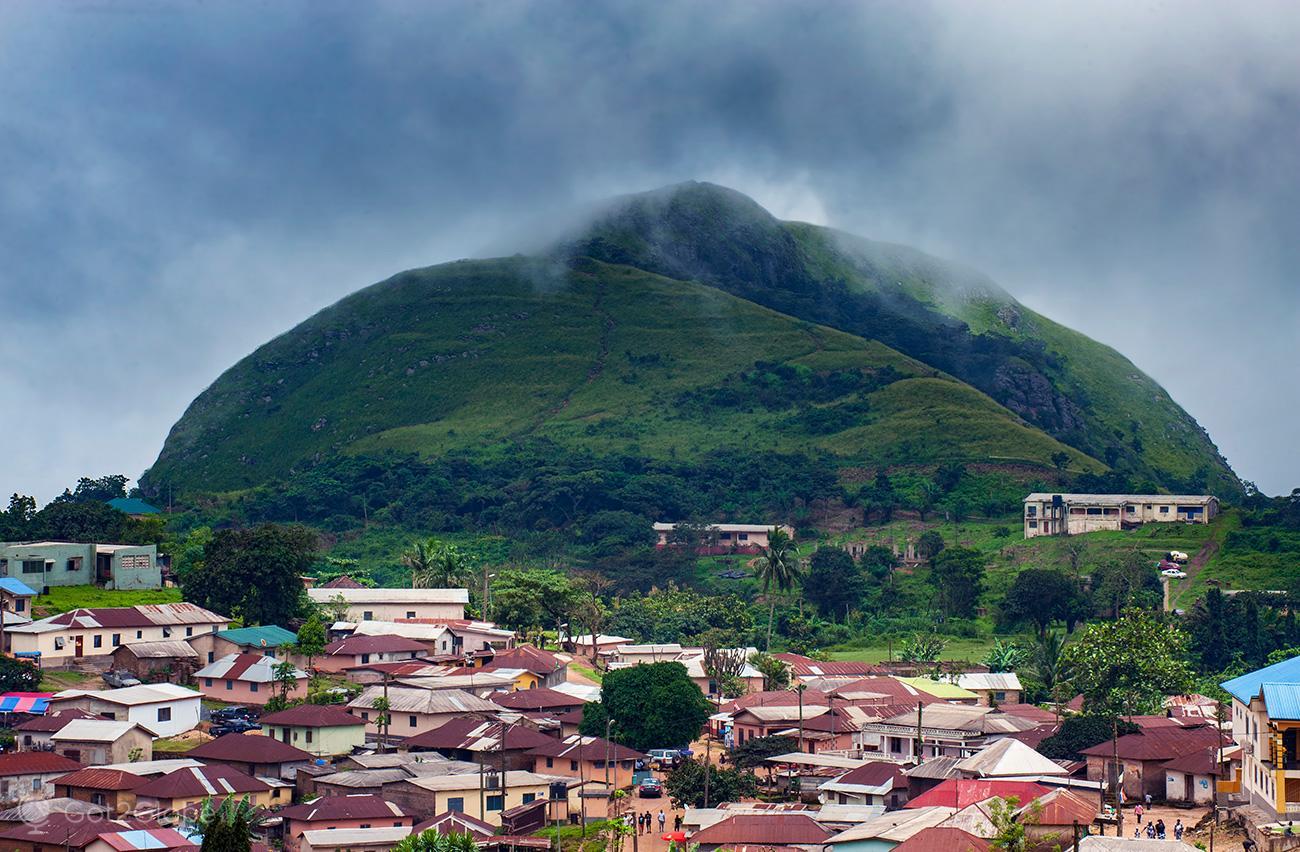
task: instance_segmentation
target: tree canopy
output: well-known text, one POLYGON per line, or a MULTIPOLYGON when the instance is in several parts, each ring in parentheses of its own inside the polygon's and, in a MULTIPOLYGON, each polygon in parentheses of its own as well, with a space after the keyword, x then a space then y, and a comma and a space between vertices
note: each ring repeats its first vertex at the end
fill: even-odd
POLYGON ((1029 621, 1041 637, 1053 622, 1059 620, 1065 622, 1067 630, 1072 628, 1075 622, 1087 616, 1087 604, 1074 578, 1057 569, 1031 568, 1018 572, 1004 599, 1001 613, 1005 621, 1014 624, 1029 621))
POLYGON ((616 741, 638 750, 679 747, 694 741, 699 735, 713 707, 679 662, 659 662, 608 671, 602 680, 600 710, 596 713, 584 713, 582 733, 602 737, 605 733, 605 719, 615 719, 610 733, 616 741))
POLYGON ((229 529, 216 532, 204 548, 203 569, 182 571, 180 580, 185 599, 224 615, 241 617, 246 624, 282 624, 299 616, 306 608, 306 595, 300 576, 309 573, 317 554, 318 542, 316 534, 303 526, 263 524, 250 529, 229 529))
MULTIPOLYGON (((664 786, 676 806, 701 807, 705 806, 705 784, 706 770, 704 765, 692 759, 685 759, 664 778, 664 786)), ((726 769, 710 765, 707 770, 708 780, 708 801, 710 805, 726 801, 736 801, 757 795, 757 779, 750 771, 736 768, 726 769)))
POLYGON ((961 547, 945 549, 932 559, 929 581, 935 591, 936 603, 946 615, 967 618, 974 617, 985 576, 985 557, 980 551, 961 547))
POLYGON ((1077 640, 1065 646, 1061 656, 1071 673, 1071 685, 1084 695, 1084 711, 1105 716, 1129 715, 1158 712, 1166 695, 1187 694, 1194 681, 1193 671, 1187 659, 1187 635, 1181 628, 1143 610, 1129 609, 1114 622, 1096 622, 1085 628, 1077 640))
POLYGON ((817 607, 819 613, 825 618, 840 619, 846 618, 849 611, 860 607, 867 590, 866 579, 851 555, 845 550, 835 547, 820 547, 810 558, 808 571, 804 581, 804 596, 817 607))

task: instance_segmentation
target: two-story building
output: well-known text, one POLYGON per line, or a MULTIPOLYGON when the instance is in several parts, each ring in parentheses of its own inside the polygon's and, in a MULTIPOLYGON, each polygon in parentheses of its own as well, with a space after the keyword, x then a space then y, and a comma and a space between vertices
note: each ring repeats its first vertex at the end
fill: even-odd
POLYGON ((1225 783, 1227 787, 1244 793, 1253 805, 1284 820, 1300 819, 1300 657, 1294 657, 1240 676, 1220 685, 1232 696, 1230 719, 1233 739, 1240 748, 1240 776, 1225 783))
POLYGON ((162 587, 161 571, 158 566, 156 545, 97 544, 54 541, 40 541, 27 543, 0 543, 0 576, 15 577, 38 591, 55 586, 96 585, 108 589, 157 589, 162 587))
POLYGON ((560 739, 552 740, 529 751, 534 760, 534 772, 547 775, 562 776, 588 781, 609 782, 615 789, 631 786, 636 762, 650 760, 647 755, 598 737, 573 735, 560 739))
POLYGON ((73 709, 80 710, 103 719, 134 722, 147 728, 158 736, 169 737, 192 730, 199 724, 202 695, 198 692, 172 683, 160 683, 106 690, 66 690, 55 694, 51 700, 51 707, 56 710, 73 709))
POLYGON ((1209 495, 1173 495, 1045 493, 1035 492, 1024 498, 1023 522, 1025 538, 1047 535, 1075 535, 1101 530, 1131 529, 1146 523, 1161 522, 1208 523, 1219 511, 1219 499, 1209 495))
MULTIPOLYGON (((721 523, 708 525, 701 530, 693 543, 700 554, 757 553, 769 545, 771 533, 776 529, 781 529, 790 539, 794 538, 794 529, 786 525, 721 523)), ((678 523, 653 523, 658 548, 667 547, 679 538, 678 523)))

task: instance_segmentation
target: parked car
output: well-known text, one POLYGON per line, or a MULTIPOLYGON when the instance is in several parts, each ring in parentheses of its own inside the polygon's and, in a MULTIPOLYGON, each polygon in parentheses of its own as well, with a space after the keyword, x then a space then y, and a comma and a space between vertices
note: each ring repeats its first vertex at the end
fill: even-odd
POLYGON ((1181 563, 1186 563, 1189 559, 1189 554, 1179 551, 1171 551, 1168 556, 1171 561, 1181 563))
POLYGON ((659 798, 663 796, 663 788, 661 782, 653 778, 647 778, 642 781, 638 788, 638 796, 641 798, 659 798))
POLYGON ((260 715, 259 711, 253 708, 237 706, 214 709, 210 714, 210 719, 214 725, 234 720, 251 721, 256 720, 260 715))
POLYGON ((1168 568, 1160 572, 1162 577, 1177 579, 1182 579, 1188 576, 1185 571, 1175 568, 1168 568))
POLYGON ((680 758, 680 752, 676 749, 650 749, 648 754, 654 767, 661 770, 667 770, 675 767, 680 758))
POLYGON ((253 721, 236 718, 214 724, 209 731, 210 735, 214 737, 219 737, 231 733, 245 733, 256 730, 261 730, 261 725, 253 721))
POLYGON ((116 671, 110 670, 103 673, 102 678, 107 685, 111 688, 121 688, 141 685, 141 681, 135 677, 130 672, 124 671, 116 671))

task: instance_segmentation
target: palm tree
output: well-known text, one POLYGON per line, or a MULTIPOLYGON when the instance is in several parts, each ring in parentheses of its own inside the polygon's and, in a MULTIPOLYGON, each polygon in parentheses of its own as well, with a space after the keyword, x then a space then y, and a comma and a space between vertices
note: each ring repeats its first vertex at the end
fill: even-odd
POLYGON ((1054 631, 1048 631, 1037 639, 1031 651, 1031 665, 1035 677, 1049 693, 1053 693, 1058 683, 1068 678, 1063 666, 1062 653, 1065 644, 1063 635, 1054 631))
POLYGON ((434 828, 418 834, 414 834, 406 838, 393 847, 393 852, 476 852, 477 846, 474 838, 471 834, 452 832, 442 835, 434 828))
POLYGON ((412 571, 412 588, 448 588, 462 586, 468 574, 468 561, 455 545, 442 542, 434 538, 418 541, 401 556, 402 563, 412 571))
POLYGON ((767 634, 767 650, 770 651, 774 618, 775 600, 770 594, 773 584, 781 592, 787 592, 794 587, 801 574, 801 567, 793 541, 785 531, 779 528, 773 528, 769 533, 768 545, 763 548, 755 564, 758 576, 762 580, 764 594, 769 600, 769 622, 767 634))
POLYGON ((254 806, 247 796, 237 799, 233 795, 214 808, 210 797, 205 798, 198 814, 191 824, 203 837, 201 849, 217 852, 240 852, 251 849, 252 834, 267 821, 267 811, 254 806))

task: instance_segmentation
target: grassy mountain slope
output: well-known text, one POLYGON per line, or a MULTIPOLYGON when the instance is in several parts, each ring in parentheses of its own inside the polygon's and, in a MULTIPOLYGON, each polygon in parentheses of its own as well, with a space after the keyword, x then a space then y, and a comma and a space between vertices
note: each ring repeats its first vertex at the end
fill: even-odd
POLYGON ((263 346, 226 372, 196 400, 175 427, 143 484, 154 492, 169 484, 178 493, 235 491, 268 482, 331 454, 412 451, 428 456, 459 449, 505 453, 513 442, 536 436, 584 449, 631 451, 651 457, 687 457, 720 447, 831 452, 850 464, 1022 459, 1047 468, 1051 455, 1065 450, 1074 470, 1102 470, 1102 464, 1030 427, 981 392, 887 346, 777 313, 703 284, 671 279, 626 266, 581 259, 569 264, 517 258, 460 262, 407 272, 353 294, 263 346))
POLYGON ((746 196, 711 184, 689 183, 616 200, 582 232, 562 242, 556 253, 570 257, 586 256, 649 270, 672 278, 701 281, 786 314, 873 339, 965 381, 1036 427, 1140 480, 1173 488, 1212 488, 1223 493, 1239 492, 1240 484, 1203 429, 1152 380, 1119 353, 1023 307, 987 277, 903 246, 875 242, 808 224, 780 222, 746 196))

